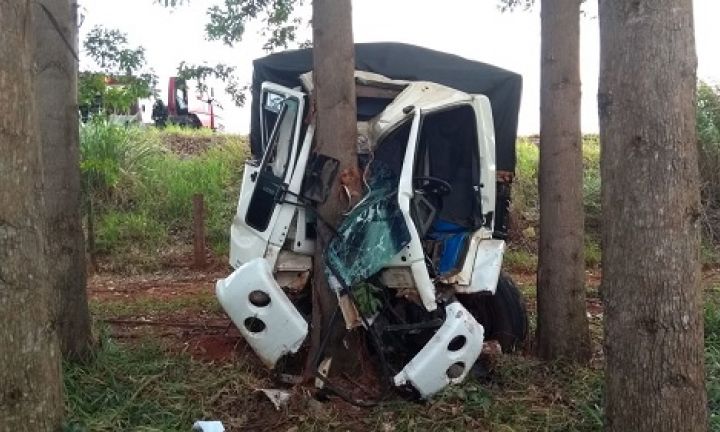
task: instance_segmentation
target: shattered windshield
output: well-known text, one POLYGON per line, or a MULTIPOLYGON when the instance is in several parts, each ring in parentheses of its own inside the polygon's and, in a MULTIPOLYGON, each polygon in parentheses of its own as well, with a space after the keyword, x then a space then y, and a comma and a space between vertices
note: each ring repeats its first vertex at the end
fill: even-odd
POLYGON ((326 255, 326 263, 344 287, 350 287, 366 279, 379 271, 410 242, 410 234, 398 204, 397 195, 397 180, 387 168, 376 162, 373 167, 373 173, 369 182, 369 191, 362 200, 346 217, 338 229, 337 234, 330 242, 326 255))

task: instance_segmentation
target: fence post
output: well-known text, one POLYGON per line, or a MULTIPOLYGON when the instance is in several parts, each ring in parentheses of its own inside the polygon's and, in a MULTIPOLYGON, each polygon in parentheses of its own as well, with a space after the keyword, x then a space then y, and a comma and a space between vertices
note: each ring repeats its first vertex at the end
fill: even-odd
POLYGON ((193 230, 194 234, 193 238, 194 252, 194 267, 201 269, 206 267, 206 255, 205 218, 204 198, 202 194, 195 194, 193 197, 193 230))

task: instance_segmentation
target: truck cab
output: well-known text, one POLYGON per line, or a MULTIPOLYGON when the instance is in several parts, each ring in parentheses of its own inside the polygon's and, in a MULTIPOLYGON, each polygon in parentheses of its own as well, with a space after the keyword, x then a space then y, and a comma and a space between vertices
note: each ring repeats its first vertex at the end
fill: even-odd
MULTIPOLYGON (((488 319, 465 307, 478 304, 477 296, 493 297, 499 284, 505 242, 501 231, 507 224, 498 208, 507 207, 506 196, 498 196, 498 182, 496 128, 491 98, 427 80, 407 80, 358 69, 356 77, 358 116, 357 152, 366 194, 347 214, 325 252, 327 274, 347 327, 366 326, 373 317, 372 332, 381 336, 402 327, 407 334, 421 335, 422 342, 408 345, 395 368, 393 384, 408 387, 426 399, 449 384, 462 381, 481 352, 488 319), (368 318, 352 295, 356 287, 370 285, 387 301, 368 318)), ((253 100, 256 157, 246 163, 235 217, 231 225, 230 264, 236 271, 217 285, 217 298, 267 367, 274 367, 280 358, 298 351, 308 334, 308 315, 298 303, 313 271, 315 205, 326 197, 337 164, 312 152, 314 125, 308 110, 312 93, 312 72, 308 70, 297 75, 298 87, 271 81, 259 82, 253 100), (253 295, 269 301, 253 303, 253 295)), ((512 330, 519 341, 525 337, 527 322, 512 330)), ((515 312, 524 317, 524 310, 519 303, 515 312)))

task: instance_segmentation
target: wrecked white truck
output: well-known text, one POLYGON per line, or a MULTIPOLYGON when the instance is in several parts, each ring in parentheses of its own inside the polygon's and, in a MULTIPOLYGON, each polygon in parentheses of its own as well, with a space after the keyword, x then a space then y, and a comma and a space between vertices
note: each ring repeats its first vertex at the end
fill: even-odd
MULTIPOLYGON (((523 344, 527 334, 527 318, 520 293, 501 268, 507 230, 510 187, 515 166, 515 143, 522 77, 514 73, 452 55, 404 44, 356 44, 358 166, 364 174, 365 196, 350 210, 325 251, 327 276, 339 299, 339 312, 348 327, 364 326, 372 342, 371 350, 380 360, 390 383, 425 398, 466 377, 480 355, 485 340, 497 340, 504 351, 511 351, 523 344)), ((270 369, 300 350, 307 338, 311 313, 310 290, 316 219, 314 207, 325 199, 337 171, 337 162, 312 153, 314 126, 310 107, 312 51, 299 50, 271 55, 253 62, 251 143, 253 159, 246 163, 236 215, 231 226, 230 263, 236 271, 216 284, 218 300, 255 352, 270 369)))

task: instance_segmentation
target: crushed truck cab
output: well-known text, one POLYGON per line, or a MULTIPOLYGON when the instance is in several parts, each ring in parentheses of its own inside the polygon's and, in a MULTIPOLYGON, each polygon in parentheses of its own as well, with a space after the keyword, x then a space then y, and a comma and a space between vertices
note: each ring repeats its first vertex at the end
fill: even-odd
MULTIPOLYGON (((397 44, 357 44, 358 68, 355 75, 358 112, 358 166, 363 174, 365 196, 346 215, 324 254, 326 275, 336 296, 347 328, 365 326, 381 350, 396 387, 408 387, 425 399, 449 384, 463 381, 481 352, 484 339, 504 334, 505 348, 510 350, 525 338, 527 323, 523 303, 507 301, 516 297, 495 293, 499 286, 514 290, 514 284, 498 284, 505 245, 510 182, 514 168, 514 143, 520 87, 519 76, 488 65, 416 47, 397 44), (411 55, 418 68, 405 74, 395 54, 411 55), (512 314, 513 329, 492 319, 499 310, 512 314)), ((256 61, 253 88, 251 144, 255 158, 246 163, 235 217, 231 226, 230 263, 236 271, 217 283, 217 298, 249 344, 268 367, 274 367, 280 358, 297 352, 307 335, 309 315, 307 304, 315 249, 316 204, 324 201, 337 175, 337 161, 312 152, 314 120, 308 110, 312 93, 311 52, 303 50, 272 55, 256 61)))

